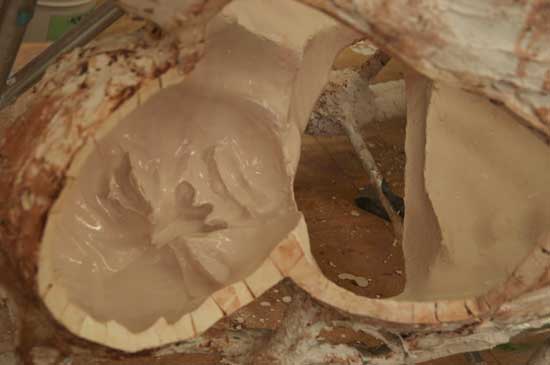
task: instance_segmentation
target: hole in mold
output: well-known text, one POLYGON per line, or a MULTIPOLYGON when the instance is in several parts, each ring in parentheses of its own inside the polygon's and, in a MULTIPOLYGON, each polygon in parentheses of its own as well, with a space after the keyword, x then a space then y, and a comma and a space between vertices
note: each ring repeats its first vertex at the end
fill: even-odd
MULTIPOLYGON (((357 45, 344 49, 335 61, 330 83, 316 105, 303 138, 301 158, 295 182, 296 201, 308 224, 313 255, 324 274, 333 282, 359 295, 374 298, 392 297, 401 293, 405 284, 405 269, 401 242, 395 241, 391 224, 383 219, 360 208, 354 200, 365 195, 365 188, 369 188, 369 179, 348 138, 338 122, 339 113, 330 107, 332 92, 340 89, 343 85, 356 79, 360 67, 370 57, 372 49, 364 41, 357 45)), ((392 191, 402 198, 404 193, 405 139, 406 117, 402 116, 384 121, 372 121, 362 127, 362 135, 392 191)), ((392 59, 372 82, 378 84, 390 82, 395 86, 403 76, 401 64, 392 59)))
MULTIPOLYGON (((507 280, 515 268, 525 259, 548 230, 547 223, 550 219, 550 171, 541 167, 550 165, 548 146, 524 126, 520 118, 482 96, 439 83, 433 84, 418 76, 411 84, 414 110, 408 113, 414 124, 407 126, 406 118, 373 121, 362 128, 362 134, 382 173, 394 193, 405 198, 406 211, 404 243, 394 244, 391 225, 379 218, 355 207, 354 200, 369 181, 344 131, 339 128, 338 115, 330 109, 330 92, 320 99, 307 130, 312 136, 305 136, 302 148, 302 158, 295 184, 297 203, 305 215, 309 227, 313 254, 322 271, 331 281, 359 295, 374 298, 396 297, 403 300, 461 299, 481 295, 507 280)), ((350 82, 349 72, 357 72, 360 66, 369 56, 353 53, 353 48, 344 50, 336 61, 332 77, 335 82, 350 82)), ((392 81, 403 77, 402 68, 393 60, 372 83, 392 81)))

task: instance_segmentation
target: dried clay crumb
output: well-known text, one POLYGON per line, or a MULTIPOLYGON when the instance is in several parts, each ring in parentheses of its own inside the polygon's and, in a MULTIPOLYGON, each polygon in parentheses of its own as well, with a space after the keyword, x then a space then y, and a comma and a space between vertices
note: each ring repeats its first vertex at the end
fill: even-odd
POLYGON ((338 275, 338 278, 342 280, 350 280, 354 282, 357 286, 364 288, 368 286, 371 279, 366 279, 368 278, 361 277, 346 273, 342 273, 338 275))

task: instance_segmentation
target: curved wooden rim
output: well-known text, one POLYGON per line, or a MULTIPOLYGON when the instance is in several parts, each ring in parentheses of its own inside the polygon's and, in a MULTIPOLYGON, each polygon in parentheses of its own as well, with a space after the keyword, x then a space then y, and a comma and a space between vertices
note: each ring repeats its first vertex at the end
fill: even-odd
POLYGON ((351 314, 388 322, 388 324, 413 325, 431 325, 448 324, 460 322, 473 322, 492 315, 503 304, 527 292, 541 287, 550 282, 550 233, 541 238, 528 257, 518 266, 504 283, 492 289, 485 294, 475 297, 452 300, 420 301, 404 301, 389 299, 375 299, 359 296, 348 290, 337 285, 326 278, 317 265, 311 254, 308 240, 286 241, 280 244, 272 253, 272 257, 284 275, 289 277, 316 299, 351 314))

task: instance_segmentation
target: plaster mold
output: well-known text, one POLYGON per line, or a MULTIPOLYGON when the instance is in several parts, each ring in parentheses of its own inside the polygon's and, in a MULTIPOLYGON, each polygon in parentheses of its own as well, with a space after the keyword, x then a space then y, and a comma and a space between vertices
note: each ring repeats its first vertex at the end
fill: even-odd
POLYGON ((537 296, 536 289, 547 289, 550 258, 548 173, 540 168, 548 165, 548 87, 543 81, 548 60, 540 45, 549 36, 533 12, 546 13, 535 1, 502 5, 470 3, 378 1, 302 1, 353 27, 355 31, 297 2, 284 0, 156 1, 120 1, 128 9, 159 23, 164 32, 150 24, 139 32, 91 44, 60 57, 35 88, 30 109, 6 129, 0 141, 0 239, 0 244, 21 280, 13 291, 33 291, 33 307, 62 324, 65 339, 84 339, 122 351, 134 352, 196 337, 220 319, 247 304, 287 276, 316 299, 377 328, 391 329, 399 348, 421 327, 425 334, 460 328, 478 328, 486 321, 549 316, 546 296, 537 296), (292 184, 299 157, 301 135, 339 49, 366 35, 435 82, 410 70, 407 81, 407 212, 404 241, 408 280, 405 292, 400 297, 378 300, 357 296, 325 278, 311 254, 305 223, 294 202, 292 184), (519 297, 531 303, 525 313, 509 302, 519 297), (468 31, 472 18, 480 34, 474 37, 468 31), (483 46, 489 46, 481 58, 476 55, 483 46), (504 28, 506 36, 493 37, 504 28), (494 191, 483 191, 500 182, 494 191), (483 278, 478 286, 472 278, 483 278))

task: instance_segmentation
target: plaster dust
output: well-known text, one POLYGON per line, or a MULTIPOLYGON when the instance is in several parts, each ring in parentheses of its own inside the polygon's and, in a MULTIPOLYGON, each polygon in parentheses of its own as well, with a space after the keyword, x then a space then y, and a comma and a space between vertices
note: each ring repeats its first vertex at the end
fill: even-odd
POLYGON ((51 260, 56 284, 67 289, 69 301, 101 321, 115 320, 133 332, 146 329, 162 316, 171 324, 197 307, 216 290, 248 276, 259 266, 277 243, 284 239, 297 224, 299 216, 294 200, 292 185, 300 150, 300 135, 335 56, 344 43, 357 34, 351 31, 329 33, 340 28, 326 16, 290 0, 285 7, 270 1, 243 1, 233 3, 209 25, 205 56, 190 76, 181 84, 162 90, 117 124, 103 139, 99 140, 74 181, 68 184, 49 219, 41 260, 51 260), (260 11, 269 15, 274 8, 282 20, 290 13, 293 21, 255 22, 253 14, 260 11), (310 67, 300 67, 305 49, 322 45, 323 51, 315 50, 320 59, 310 67), (324 43, 314 37, 323 31, 328 31, 324 43))
MULTIPOLYGON (((429 104, 426 121, 426 155, 423 169, 427 195, 432 204, 441 232, 441 239, 436 242, 437 234, 418 234, 416 238, 404 243, 408 281, 405 296, 420 299, 464 298, 482 294, 504 281, 531 251, 542 235, 547 232, 550 218, 550 158, 548 147, 501 106, 491 103, 488 99, 436 82, 431 91, 431 97, 426 99, 429 104), (427 269, 427 275, 419 274, 414 267, 427 269), (407 255, 412 249, 424 254, 415 256, 407 255)), ((419 225, 407 215, 405 225, 419 225)))

